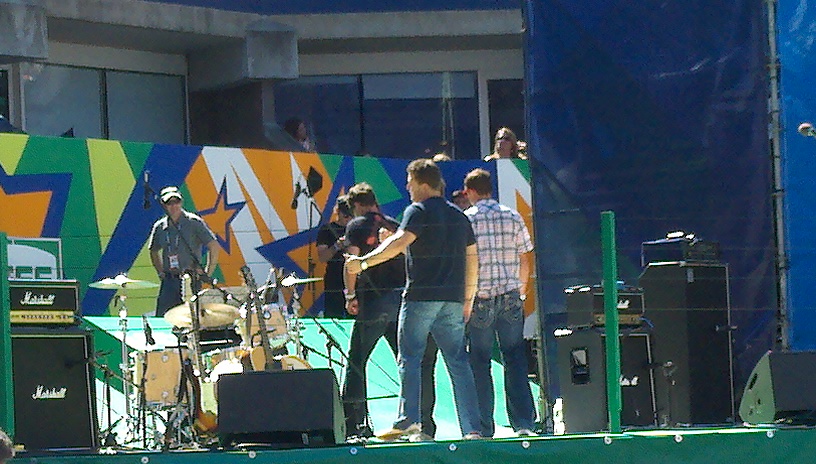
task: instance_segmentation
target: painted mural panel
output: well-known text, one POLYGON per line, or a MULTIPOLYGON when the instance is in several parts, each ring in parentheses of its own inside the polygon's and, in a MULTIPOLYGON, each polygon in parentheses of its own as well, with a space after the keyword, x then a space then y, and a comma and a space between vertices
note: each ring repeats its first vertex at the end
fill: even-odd
MULTIPOLYGON (((0 134, 0 229, 12 237, 61 239, 64 278, 79 281, 83 315, 117 314, 118 309, 111 307, 114 291, 87 288, 89 283, 123 273, 134 279, 158 282, 146 248, 151 225, 164 214, 155 193, 167 185, 179 185, 185 198, 185 209, 199 214, 216 235, 221 251, 215 276, 221 286, 241 286, 239 268, 246 263, 259 280, 274 265, 300 277, 324 275, 325 265, 319 262, 314 244, 319 226, 329 221, 336 198, 356 182, 367 181, 374 187, 384 213, 398 217, 409 202, 405 188, 405 160, 220 147, 184 146, 0 134)), ((480 161, 454 161, 440 164, 447 183, 448 194, 461 186, 466 173, 477 166, 488 168, 498 181, 499 200, 519 210, 533 231, 529 170, 525 162, 509 161, 487 164, 480 161)), ((157 289, 129 290, 127 303, 129 315, 149 314, 154 308, 157 289)), ((304 313, 317 314, 322 310, 322 283, 304 288, 301 301, 304 313)))

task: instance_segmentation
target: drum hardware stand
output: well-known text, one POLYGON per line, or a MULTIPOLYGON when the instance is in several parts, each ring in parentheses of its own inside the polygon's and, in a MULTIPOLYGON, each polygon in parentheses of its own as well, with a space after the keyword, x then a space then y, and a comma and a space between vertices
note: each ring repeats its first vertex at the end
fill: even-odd
POLYGON ((117 446, 116 439, 116 434, 113 430, 117 424, 121 421, 121 418, 114 423, 112 419, 111 394, 111 378, 115 375, 107 365, 101 364, 97 366, 94 366, 102 371, 105 385, 103 404, 105 405, 106 409, 107 428, 100 433, 100 437, 103 437, 101 441, 104 447, 113 447, 117 446))
POLYGON ((166 451, 172 448, 177 448, 186 445, 196 445, 196 439, 193 412, 194 402, 192 396, 188 390, 188 383, 196 380, 188 377, 192 374, 193 369, 190 365, 190 361, 184 358, 182 347, 182 338, 185 332, 177 331, 176 335, 178 339, 177 347, 181 369, 177 391, 176 402, 168 418, 162 446, 162 451, 166 451))
MULTIPOLYGON (((111 394, 111 378, 115 377, 121 380, 123 384, 123 390, 132 388, 140 391, 140 395, 144 395, 143 387, 132 382, 129 375, 124 375, 118 374, 108 366, 97 361, 97 357, 109 354, 111 352, 98 352, 89 358, 87 362, 96 369, 103 371, 105 386, 105 396, 104 401, 107 408, 107 428, 99 433, 102 438, 103 446, 108 447, 117 447, 116 438, 118 434, 112 430, 124 419, 126 421, 128 429, 128 435, 123 444, 130 443, 137 441, 140 430, 131 428, 132 426, 133 418, 129 412, 112 422, 111 394)), ((130 398, 125 396, 126 411, 131 411, 129 406, 130 398)), ((147 433, 143 429, 142 433, 147 433)))
POLYGON ((185 360, 182 351, 182 337, 185 332, 177 332, 178 342, 178 352, 181 369, 176 405, 168 420, 162 450, 168 450, 174 444, 198 447, 198 434, 196 430, 196 408, 201 402, 200 393, 198 398, 187 389, 194 389, 193 383, 205 377, 199 340, 201 329, 200 317, 201 305, 198 293, 201 286, 200 277, 197 272, 188 272, 182 279, 183 283, 182 294, 191 295, 188 299, 191 316, 191 328, 186 333, 188 346, 190 353, 190 359, 185 360), (184 433, 183 425, 186 419, 188 433, 184 433), (186 408, 183 401, 186 396, 187 402, 186 408), (184 438, 190 439, 185 443, 184 438))
POLYGON ((123 443, 130 443, 138 441, 138 434, 141 422, 140 417, 134 418, 131 402, 134 387, 139 390, 138 393, 140 397, 144 397, 144 390, 134 383, 128 363, 129 356, 127 343, 128 321, 128 312, 126 303, 127 297, 127 288, 123 286, 119 290, 114 302, 114 308, 119 307, 118 315, 119 319, 119 325, 122 336, 120 348, 121 362, 119 366, 123 383, 123 393, 125 400, 125 407, 124 416, 126 420, 128 434, 123 443))

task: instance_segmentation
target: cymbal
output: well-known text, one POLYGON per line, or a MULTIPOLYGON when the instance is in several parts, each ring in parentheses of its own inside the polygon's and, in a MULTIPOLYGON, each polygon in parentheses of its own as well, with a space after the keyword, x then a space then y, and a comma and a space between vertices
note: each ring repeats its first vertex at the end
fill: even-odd
MULTIPOLYGON (((224 326, 231 324, 239 317, 239 312, 237 308, 228 304, 214 303, 204 303, 200 305, 201 311, 199 325, 203 328, 208 328, 224 326)), ((176 327, 192 327, 191 310, 188 303, 183 304, 172 308, 165 313, 164 318, 167 322, 176 327)))
POLYGON ((292 275, 290 275, 281 280, 281 285, 285 287, 290 287, 290 286, 320 281, 324 279, 320 277, 308 278, 297 278, 292 275))
POLYGON ((159 285, 155 283, 147 281, 130 279, 125 274, 120 274, 115 277, 111 278, 110 277, 102 279, 96 282, 90 283, 89 287, 101 289, 142 289, 159 287, 159 285))

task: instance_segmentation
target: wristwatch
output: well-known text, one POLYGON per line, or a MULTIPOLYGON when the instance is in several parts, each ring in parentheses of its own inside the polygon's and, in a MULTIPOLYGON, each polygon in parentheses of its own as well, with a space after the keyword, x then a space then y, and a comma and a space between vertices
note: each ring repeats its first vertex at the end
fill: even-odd
POLYGON ((364 271, 368 269, 369 265, 366 260, 362 260, 360 263, 360 267, 362 271, 364 271))
POLYGON ((349 290, 345 289, 343 290, 344 296, 346 301, 350 301, 356 299, 356 293, 354 292, 349 292, 349 290))

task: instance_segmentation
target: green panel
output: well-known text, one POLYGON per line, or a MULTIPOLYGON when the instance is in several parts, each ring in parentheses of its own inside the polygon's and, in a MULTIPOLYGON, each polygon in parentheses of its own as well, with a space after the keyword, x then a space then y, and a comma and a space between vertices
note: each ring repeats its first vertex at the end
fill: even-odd
POLYGON ((527 160, 513 159, 515 160, 511 160, 518 170, 527 181, 530 182, 531 178, 529 163, 527 160))
MULTIPOLYGON (((15 174, 36 174, 69 173, 72 177, 61 230, 61 235, 64 254, 63 264, 66 278, 73 278, 83 282, 89 282, 98 265, 101 250, 92 190, 90 164, 85 140, 48 137, 31 137, 15 174), (55 153, 59 153, 59 163, 54 162, 55 153)), ((80 293, 84 294, 85 289, 80 287, 80 293)))
POLYGON ((328 174, 330 175, 331 179, 336 179, 338 173, 343 160, 346 157, 338 155, 318 155, 322 163, 328 174))
POLYGON ((10 310, 8 273, 8 253, 7 236, 4 232, 0 232, 0 296, 0 344, 0 425, 12 438, 14 434, 14 394, 13 381, 12 350, 10 330, 10 310))
POLYGON ((87 143, 92 179, 92 185, 97 213, 97 223, 100 235, 100 247, 104 250, 107 246, 119 221, 122 212, 136 184, 134 176, 127 173, 130 166, 120 143, 115 141, 88 139, 87 143))
POLYGON ((354 175, 355 179, 364 179, 374 188, 379 204, 386 204, 403 198, 402 190, 393 183, 387 172, 378 159, 371 157, 354 157, 354 175))
POLYGON ((128 142, 120 142, 123 150, 130 165, 133 177, 137 178, 140 174, 153 148, 153 144, 148 143, 128 142))

